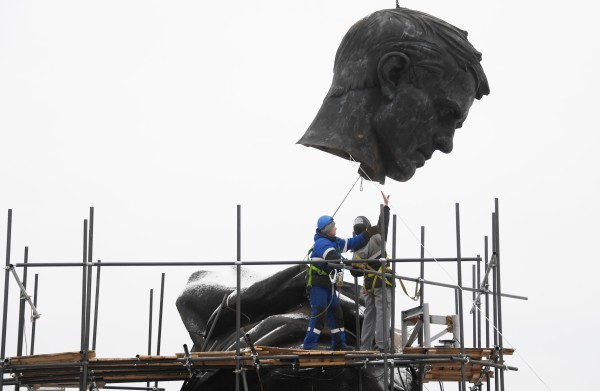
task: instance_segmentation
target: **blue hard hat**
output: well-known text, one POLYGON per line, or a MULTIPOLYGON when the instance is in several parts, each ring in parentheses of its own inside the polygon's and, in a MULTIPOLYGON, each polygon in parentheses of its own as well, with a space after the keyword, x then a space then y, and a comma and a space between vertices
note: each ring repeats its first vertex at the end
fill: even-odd
POLYGON ((333 222, 334 222, 333 217, 326 215, 319 217, 318 221, 317 222, 317 229, 320 230, 321 230, 333 222))

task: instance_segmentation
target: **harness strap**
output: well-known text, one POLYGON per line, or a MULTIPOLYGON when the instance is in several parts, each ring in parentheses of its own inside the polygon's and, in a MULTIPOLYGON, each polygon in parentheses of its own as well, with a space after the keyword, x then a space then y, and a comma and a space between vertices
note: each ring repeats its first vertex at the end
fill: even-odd
POLYGON ((322 269, 316 266, 311 264, 310 267, 311 270, 313 270, 319 274, 319 275, 328 276, 328 273, 326 272, 322 269))
MULTIPOLYGON (((371 285, 370 289, 366 290, 370 291, 374 289, 377 282, 377 279, 381 279, 382 277, 381 275, 366 273, 366 274, 369 278, 373 278, 373 282, 371 285)), ((380 273, 384 273, 382 271, 382 267, 381 267, 377 270, 371 267, 369 263, 365 262, 364 263, 364 268, 373 271, 380 273)), ((385 281, 387 286, 392 286, 392 283, 386 277, 385 281)), ((391 270, 388 265, 388 267, 386 267, 386 273, 391 273, 391 270)), ((358 260, 362 260, 359 255, 355 254, 355 256, 358 260)))
POLYGON ((310 264, 309 269, 307 273, 308 277, 307 282, 307 286, 312 286, 312 279, 313 275, 312 273, 313 271, 322 276, 329 276, 327 272, 326 272, 320 268, 312 264, 310 264))
MULTIPOLYGON (((414 301, 418 300, 420 296, 419 283, 415 284, 415 292, 413 296, 408 293, 406 288, 402 280, 403 279, 398 279, 403 290, 407 297, 414 301)), ((364 273, 368 276, 373 278, 373 282, 370 289, 367 291, 374 290, 377 279, 383 277, 375 274, 364 273)), ((369 264, 365 262, 363 263, 364 267, 363 268, 382 273, 381 271, 382 267, 379 268, 379 270, 376 270, 369 265, 369 264)), ((386 278, 386 285, 392 286, 391 282, 386 278)), ((356 253, 355 255, 358 260, 363 260, 356 253)), ((386 268, 386 273, 391 271, 388 265, 386 268)))

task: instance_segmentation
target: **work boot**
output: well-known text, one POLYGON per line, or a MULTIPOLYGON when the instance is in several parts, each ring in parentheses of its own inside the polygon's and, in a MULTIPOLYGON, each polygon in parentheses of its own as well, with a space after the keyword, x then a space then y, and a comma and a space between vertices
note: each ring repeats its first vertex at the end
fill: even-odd
POLYGON ((337 351, 354 351, 355 349, 354 347, 346 345, 338 345, 332 350, 337 351))

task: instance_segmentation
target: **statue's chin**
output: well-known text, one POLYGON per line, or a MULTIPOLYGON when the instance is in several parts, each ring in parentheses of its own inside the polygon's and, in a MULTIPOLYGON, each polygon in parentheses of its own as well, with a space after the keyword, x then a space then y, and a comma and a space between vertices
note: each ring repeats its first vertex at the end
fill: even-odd
POLYGON ((386 176, 394 180, 401 182, 405 182, 409 180, 413 177, 415 173, 417 168, 415 164, 411 162, 405 161, 395 161, 396 164, 390 167, 386 167, 386 176))

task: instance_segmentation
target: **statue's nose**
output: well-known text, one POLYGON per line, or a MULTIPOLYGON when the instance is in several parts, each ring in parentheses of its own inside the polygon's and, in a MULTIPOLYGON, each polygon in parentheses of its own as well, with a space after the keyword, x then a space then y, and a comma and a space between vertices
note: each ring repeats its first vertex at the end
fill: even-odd
POLYGON ((449 134, 437 133, 433 139, 433 144, 434 148, 446 154, 451 152, 453 148, 453 140, 454 130, 449 134))

